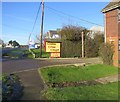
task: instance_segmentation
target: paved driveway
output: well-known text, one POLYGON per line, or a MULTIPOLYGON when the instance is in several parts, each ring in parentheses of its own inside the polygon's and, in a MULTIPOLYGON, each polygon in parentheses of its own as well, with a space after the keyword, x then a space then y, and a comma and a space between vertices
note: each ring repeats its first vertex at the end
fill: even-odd
POLYGON ((41 67, 53 65, 69 64, 84 63, 100 63, 100 62, 99 58, 95 58, 83 59, 78 59, 74 58, 76 59, 25 59, 11 60, 3 61, 2 64, 2 72, 5 73, 10 73, 23 71, 28 70, 37 69, 41 67))

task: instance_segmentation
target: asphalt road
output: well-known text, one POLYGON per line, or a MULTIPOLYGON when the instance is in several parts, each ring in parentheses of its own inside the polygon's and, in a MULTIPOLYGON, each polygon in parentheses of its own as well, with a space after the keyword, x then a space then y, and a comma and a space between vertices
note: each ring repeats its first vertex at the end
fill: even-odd
POLYGON ((37 69, 41 67, 49 66, 54 65, 69 64, 73 64, 88 63, 99 63, 101 62, 99 58, 94 58, 84 59, 80 59, 74 58, 76 59, 24 59, 12 60, 8 60, 4 61, 1 63, 0 64, 2 64, 2 73, 12 73, 19 72, 27 70, 32 70, 37 69))

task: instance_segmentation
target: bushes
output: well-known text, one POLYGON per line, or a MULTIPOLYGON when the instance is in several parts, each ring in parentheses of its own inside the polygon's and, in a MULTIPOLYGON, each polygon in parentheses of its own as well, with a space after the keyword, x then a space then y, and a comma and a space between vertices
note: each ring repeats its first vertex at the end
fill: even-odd
POLYGON ((100 46, 104 41, 104 35, 98 32, 97 34, 96 32, 93 38, 89 35, 86 36, 85 41, 85 55, 87 58, 92 57, 98 57, 99 55, 99 50, 100 46))
POLYGON ((22 93, 23 87, 22 85, 21 85, 19 77, 13 74, 9 74, 11 75, 3 75, 2 78, 2 99, 3 101, 12 100, 17 100, 21 97, 23 92, 22 93))
POLYGON ((63 57, 81 57, 81 42, 80 41, 76 41, 72 42, 74 41, 70 41, 66 40, 68 41, 62 41, 61 55, 63 57))
POLYGON ((63 27, 60 32, 62 41, 61 52, 61 57, 81 57, 81 51, 82 53, 81 48, 81 32, 84 31, 82 32, 86 32, 88 31, 84 28, 80 26, 68 25, 67 25, 63 27))
POLYGON ((104 42, 104 35, 102 33, 98 32, 94 33, 94 35, 92 38, 90 33, 89 35, 89 31, 86 29, 82 27, 78 26, 70 25, 66 25, 68 26, 64 26, 61 30, 60 32, 62 41, 61 52, 61 57, 81 57, 82 51, 82 42, 81 33, 84 32, 84 44, 85 50, 84 54, 85 52, 85 57, 98 57, 99 55, 99 49, 100 45, 104 42))
POLYGON ((114 48, 113 44, 105 43, 107 44, 102 44, 100 48, 99 53, 102 59, 104 64, 111 65, 113 64, 113 55, 114 53, 113 46, 114 48))
POLYGON ((85 57, 89 58, 92 57, 97 57, 98 55, 98 49, 97 45, 93 39, 89 38, 90 39, 86 39, 85 44, 85 57))

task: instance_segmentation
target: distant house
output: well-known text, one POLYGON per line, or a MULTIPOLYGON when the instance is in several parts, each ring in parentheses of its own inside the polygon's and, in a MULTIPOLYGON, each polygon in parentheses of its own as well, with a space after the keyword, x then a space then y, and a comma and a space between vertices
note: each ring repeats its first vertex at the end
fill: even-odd
POLYGON ((0 46, 1 48, 3 44, 3 40, 0 39, 0 46))
POLYGON ((20 48, 28 48, 28 45, 20 45, 20 48))
POLYGON ((113 58, 113 64, 116 66, 120 66, 120 62, 119 64, 120 58, 120 0, 114 0, 108 4, 102 11, 104 13, 105 21, 104 19, 105 23, 105 42, 113 43, 114 44, 114 48, 115 52, 113 58))
POLYGON ((59 35, 59 30, 49 30, 47 33, 45 38, 48 39, 60 39, 61 37, 60 33, 59 35))
POLYGON ((104 27, 98 26, 92 26, 89 30, 88 34, 89 34, 91 38, 94 38, 95 34, 99 33, 100 34, 104 34, 104 27))
MULTIPOLYGON (((40 43, 35 43, 35 48, 40 48, 40 43)), ((44 47, 43 44, 42 46, 44 47)))
POLYGON ((12 45, 7 43, 5 47, 8 48, 13 48, 13 46, 12 45))

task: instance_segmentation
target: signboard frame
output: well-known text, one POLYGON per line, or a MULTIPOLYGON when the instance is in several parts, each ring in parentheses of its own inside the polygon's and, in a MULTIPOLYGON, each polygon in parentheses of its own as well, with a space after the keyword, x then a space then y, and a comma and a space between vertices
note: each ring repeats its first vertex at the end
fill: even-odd
POLYGON ((60 58, 61 55, 60 55, 60 52, 52 52, 50 53, 50 58, 60 58), (57 54, 58 54, 58 55, 57 54), (57 55, 57 56, 56 55, 57 55))
POLYGON ((59 52, 60 54, 61 50, 61 43, 59 42, 49 42, 45 41, 45 51, 47 52, 51 52, 58 53, 59 52), (57 50, 58 50, 58 51, 57 52, 57 50))

